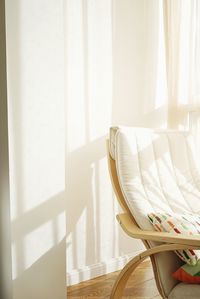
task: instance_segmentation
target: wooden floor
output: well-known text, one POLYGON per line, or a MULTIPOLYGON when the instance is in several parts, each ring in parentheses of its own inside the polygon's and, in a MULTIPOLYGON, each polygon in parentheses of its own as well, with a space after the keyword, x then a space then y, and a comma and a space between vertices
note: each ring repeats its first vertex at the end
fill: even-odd
MULTIPOLYGON (((123 298, 130 299, 151 299, 149 298, 158 299, 162 299, 158 292, 156 286, 151 267, 150 261, 144 261, 136 270, 131 277, 129 281, 125 290, 123 298)), ((87 281, 74 286, 68 287, 67 292, 67 299, 81 299, 85 298, 102 299, 108 299, 110 295, 112 287, 117 276, 119 272, 115 272, 107 275, 102 276, 98 278, 87 281)))

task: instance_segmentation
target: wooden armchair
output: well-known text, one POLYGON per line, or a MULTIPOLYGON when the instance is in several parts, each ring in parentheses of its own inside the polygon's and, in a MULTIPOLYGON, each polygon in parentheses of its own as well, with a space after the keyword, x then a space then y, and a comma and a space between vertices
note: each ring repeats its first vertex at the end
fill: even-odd
POLYGON ((147 223, 145 230, 144 214, 139 215, 142 204, 145 206, 150 202, 149 208, 153 210, 162 210, 169 209, 175 212, 179 212, 188 211, 197 213, 200 209, 200 177, 195 165, 190 166, 190 171, 193 175, 188 178, 188 168, 183 173, 183 168, 179 169, 180 158, 175 151, 182 150, 182 158, 185 159, 184 154, 190 155, 189 160, 196 165, 192 151, 187 148, 191 146, 192 138, 188 132, 151 130, 146 129, 124 128, 111 128, 109 139, 107 142, 107 150, 108 162, 111 180, 114 192, 124 213, 117 215, 117 219, 122 228, 130 237, 141 240, 145 246, 146 250, 129 261, 119 275, 112 290, 111 299, 118 299, 122 298, 123 292, 129 277, 141 262, 150 257, 158 290, 161 296, 166 299, 195 299, 200 298, 200 286, 181 283, 175 280, 171 275, 182 263, 173 251, 181 249, 200 249, 200 236, 196 236, 176 235, 165 232, 156 232, 151 230, 147 223), (151 190, 156 190, 160 188, 159 192, 160 198, 162 192, 163 198, 158 200, 158 206, 154 198, 154 205, 148 197, 151 195, 151 190), (165 166, 173 177, 167 181, 168 185, 161 182, 166 174, 165 166), (189 198, 191 188, 185 191, 181 190, 182 186, 185 190, 189 179, 190 181, 190 187, 193 186, 193 197, 189 198), (189 201, 196 201, 196 205, 188 208, 187 203, 187 191, 189 201), (157 180, 151 176, 159 175, 162 179, 157 180), (155 163, 157 170, 153 175, 152 170, 155 163), (185 184, 180 185, 181 179, 185 180, 185 184), (138 188, 144 188, 144 192, 136 190, 138 188), (184 144, 185 148, 178 148, 176 147, 184 144), (152 186, 153 182, 158 186, 154 189, 152 186), (140 194, 139 205, 136 196, 140 194), (135 172, 134 168, 139 166, 139 170, 135 172), (180 178, 177 173, 173 175, 180 170, 180 178), (173 188, 169 192, 167 188, 173 188), (180 198, 176 199, 178 193, 180 198), (169 165, 168 161, 173 162, 169 165))

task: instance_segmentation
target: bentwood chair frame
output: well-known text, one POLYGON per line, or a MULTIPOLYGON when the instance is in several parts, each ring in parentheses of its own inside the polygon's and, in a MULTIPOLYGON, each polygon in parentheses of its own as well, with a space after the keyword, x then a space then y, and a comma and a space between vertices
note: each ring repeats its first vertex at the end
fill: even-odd
POLYGON ((200 239, 196 236, 178 235, 174 235, 170 233, 164 232, 147 231, 140 229, 136 222, 127 205, 120 186, 117 173, 115 160, 111 156, 109 148, 109 140, 107 140, 107 154, 109 171, 112 184, 115 194, 120 205, 123 211, 123 213, 117 215, 116 217, 120 225, 126 234, 135 239, 140 239, 143 243, 146 249, 145 251, 139 254, 129 261, 126 265, 121 271, 117 278, 112 291, 110 298, 113 299, 121 299, 127 282, 129 278, 138 265, 146 259, 150 257, 158 290, 163 299, 167 299, 163 290, 160 277, 158 272, 156 268, 155 257, 154 259, 155 254, 162 252, 178 250, 185 249, 200 249, 200 239), (156 241, 159 245, 151 248, 150 241, 156 241))

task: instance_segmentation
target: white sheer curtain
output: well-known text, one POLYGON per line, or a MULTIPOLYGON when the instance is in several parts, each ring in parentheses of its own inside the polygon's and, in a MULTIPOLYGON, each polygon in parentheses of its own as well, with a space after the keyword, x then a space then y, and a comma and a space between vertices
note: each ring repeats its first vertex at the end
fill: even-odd
POLYGON ((165 27, 164 36, 165 34, 166 64, 167 73, 168 113, 168 125, 171 127, 184 126, 186 121, 187 117, 189 111, 196 111, 193 113, 196 113, 200 106, 200 0, 163 0, 163 12, 165 27))

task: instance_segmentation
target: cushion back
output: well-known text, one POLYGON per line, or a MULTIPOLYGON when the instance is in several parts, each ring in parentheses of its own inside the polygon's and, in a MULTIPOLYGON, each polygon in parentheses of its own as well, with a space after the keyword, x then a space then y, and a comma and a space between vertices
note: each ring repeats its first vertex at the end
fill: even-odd
POLYGON ((197 165, 197 157, 195 157, 195 149, 193 136, 189 132, 179 131, 153 130, 137 128, 122 128, 115 130, 115 136, 112 140, 112 146, 114 145, 112 152, 112 156, 116 162, 117 171, 120 185, 126 201, 136 221, 141 228, 146 229, 152 229, 146 214, 153 212, 173 212, 180 213, 189 212, 200 213, 200 176, 197 165))

